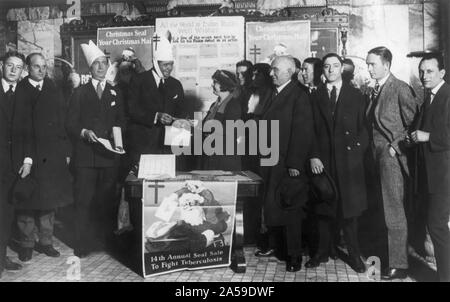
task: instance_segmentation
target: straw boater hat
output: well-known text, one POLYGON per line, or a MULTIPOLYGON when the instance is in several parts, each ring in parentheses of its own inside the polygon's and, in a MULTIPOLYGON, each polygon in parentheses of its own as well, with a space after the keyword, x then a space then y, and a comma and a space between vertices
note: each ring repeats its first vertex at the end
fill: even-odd
POLYGON ((166 31, 164 34, 158 33, 160 32, 155 32, 153 36, 153 64, 158 76, 163 77, 161 70, 159 68, 158 61, 174 61, 173 50, 171 42, 172 38, 170 31, 166 31))
POLYGON ((96 44, 95 45, 90 39, 88 44, 83 43, 81 46, 83 52, 87 62, 88 66, 90 67, 95 60, 101 57, 106 57, 106 55, 98 48, 96 44))

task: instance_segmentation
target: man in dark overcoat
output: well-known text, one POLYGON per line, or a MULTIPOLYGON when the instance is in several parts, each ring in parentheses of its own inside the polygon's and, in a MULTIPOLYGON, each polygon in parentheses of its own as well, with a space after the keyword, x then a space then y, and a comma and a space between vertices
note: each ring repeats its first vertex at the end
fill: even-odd
POLYGON ((14 51, 10 51, 5 54, 0 63, 2 71, 2 76, 0 90, 0 278, 4 270, 18 270, 22 268, 20 264, 12 262, 6 255, 8 242, 9 242, 14 211, 10 193, 14 182, 17 177, 27 177, 31 170, 32 162, 31 121, 29 107, 24 105, 23 100, 16 100, 16 93, 17 83, 25 66, 25 59, 23 55, 14 51))
POLYGON ((295 62, 291 56, 279 56, 273 62, 271 68, 271 75, 276 88, 270 101, 261 119, 268 122, 268 134, 269 138, 273 127, 278 123, 279 144, 272 142, 272 149, 278 148, 279 154, 279 160, 274 166, 261 166, 261 175, 264 179, 265 185, 263 200, 264 222, 269 228, 269 239, 271 247, 275 247, 277 229, 281 229, 283 242, 286 246, 287 255, 281 255, 287 257, 286 270, 292 272, 300 270, 302 261, 301 256, 301 237, 302 207, 307 198, 295 198, 294 205, 287 207, 283 206, 280 193, 280 187, 286 179, 297 178, 297 186, 306 188, 307 177, 305 168, 313 139, 313 124, 311 106, 307 96, 291 78, 295 70, 295 62))
MULTIPOLYGON (((145 72, 138 74, 132 79, 130 84, 128 104, 129 116, 129 122, 127 130, 131 160, 134 165, 139 163, 140 155, 145 154, 172 154, 170 146, 164 146, 165 127, 173 124, 175 120, 179 118, 184 119, 188 117, 184 96, 184 91, 180 81, 171 76, 174 65, 174 59, 172 47, 170 40, 167 36, 155 33, 154 41, 159 40, 153 44, 153 68, 145 72)), ((177 156, 177 170, 182 170, 183 163, 177 156)))
POLYGON ((17 225, 19 232, 19 260, 28 262, 32 257, 32 249, 51 257, 57 257, 61 254, 53 246, 53 234, 56 209, 73 203, 72 178, 69 169, 69 165, 71 153, 71 145, 64 127, 65 113, 65 102, 62 92, 50 78, 46 77, 47 67, 46 60, 41 53, 32 53, 26 59, 29 75, 18 84, 18 91, 17 98, 22 99, 31 107, 33 131, 34 162, 31 176, 36 180, 37 186, 30 200, 18 200, 16 204, 17 214, 17 225), (35 243, 36 236, 40 240, 35 243))
POLYGON ((364 163, 364 153, 368 145, 368 136, 365 124, 365 100, 362 94, 342 79, 343 67, 343 61, 339 55, 332 53, 323 58, 323 68, 326 79, 326 84, 320 86, 311 96, 314 118, 315 142, 310 161, 312 173, 317 174, 323 173, 324 169, 329 173, 336 184, 338 193, 337 199, 329 201, 317 200, 313 206, 313 211, 317 215, 319 235, 318 252, 304 265, 310 268, 316 267, 328 260, 334 234, 339 231, 335 225, 342 225, 350 259, 350 266, 359 273, 365 272, 365 266, 361 259, 357 235, 357 219, 367 207, 367 202, 364 163))
POLYGON ((105 76, 109 65, 106 55, 90 40, 88 44, 82 44, 81 46, 92 75, 92 80, 75 90, 70 100, 66 123, 66 127, 74 145, 74 156, 75 180, 74 192, 75 198, 75 243, 74 254, 80 258, 85 257, 92 251, 95 242, 92 233, 99 233, 99 239, 110 244, 117 219, 118 203, 115 197, 119 163, 119 155, 103 147, 99 142, 99 138, 111 140, 113 135, 113 127, 118 127, 120 131, 124 128, 125 122, 122 97, 119 91, 106 82, 105 76), (96 220, 100 222, 99 229, 94 229, 92 217, 97 214, 96 220))

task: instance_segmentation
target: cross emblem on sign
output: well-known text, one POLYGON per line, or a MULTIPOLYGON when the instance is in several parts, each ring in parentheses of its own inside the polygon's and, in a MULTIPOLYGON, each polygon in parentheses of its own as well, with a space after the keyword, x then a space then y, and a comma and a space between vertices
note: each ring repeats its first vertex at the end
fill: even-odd
POLYGON ((166 186, 162 185, 158 185, 158 181, 154 181, 154 184, 151 184, 147 186, 150 188, 154 188, 155 190, 155 204, 159 203, 158 202, 158 188, 163 188, 166 186))
POLYGON ((153 38, 153 43, 155 43, 155 50, 157 50, 158 41, 159 43, 160 41, 160 36, 159 36, 156 34, 153 38))
POLYGON ((253 48, 250 49, 250 55, 254 55, 254 64, 258 63, 257 62, 257 55, 261 55, 261 48, 257 48, 256 43, 253 48))

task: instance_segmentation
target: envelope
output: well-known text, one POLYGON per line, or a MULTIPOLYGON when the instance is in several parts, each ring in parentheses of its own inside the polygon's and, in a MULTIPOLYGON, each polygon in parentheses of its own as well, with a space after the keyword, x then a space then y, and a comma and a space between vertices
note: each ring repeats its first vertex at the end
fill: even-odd
POLYGON ((179 128, 171 126, 166 126, 165 129, 164 145, 169 146, 188 146, 190 145, 191 135, 191 131, 183 128, 179 128))

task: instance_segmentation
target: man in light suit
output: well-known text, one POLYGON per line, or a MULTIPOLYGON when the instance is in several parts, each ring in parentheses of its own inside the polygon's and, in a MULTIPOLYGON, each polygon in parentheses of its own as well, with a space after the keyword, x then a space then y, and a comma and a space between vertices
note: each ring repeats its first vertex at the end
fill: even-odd
POLYGON ((407 237, 408 231, 405 211, 406 191, 410 182, 409 171, 407 159, 407 150, 405 146, 405 139, 418 110, 419 104, 412 89, 404 82, 396 78, 390 71, 392 60, 392 53, 385 47, 378 47, 369 51, 366 61, 371 77, 377 81, 370 95, 370 102, 366 112, 369 125, 369 134, 372 140, 372 149, 375 161, 381 189, 381 193, 388 236, 388 261, 384 266, 382 273, 382 279, 406 278, 408 266, 407 251, 407 237))
POLYGON ((427 226, 433 243, 438 275, 440 281, 450 282, 450 232, 448 224, 450 213, 450 86, 443 79, 445 73, 443 56, 439 54, 426 54, 419 64, 419 73, 420 79, 426 91, 425 101, 421 109, 416 130, 411 133, 411 140, 419 145, 416 165, 418 174, 418 190, 425 198, 424 202, 427 210, 427 226))

